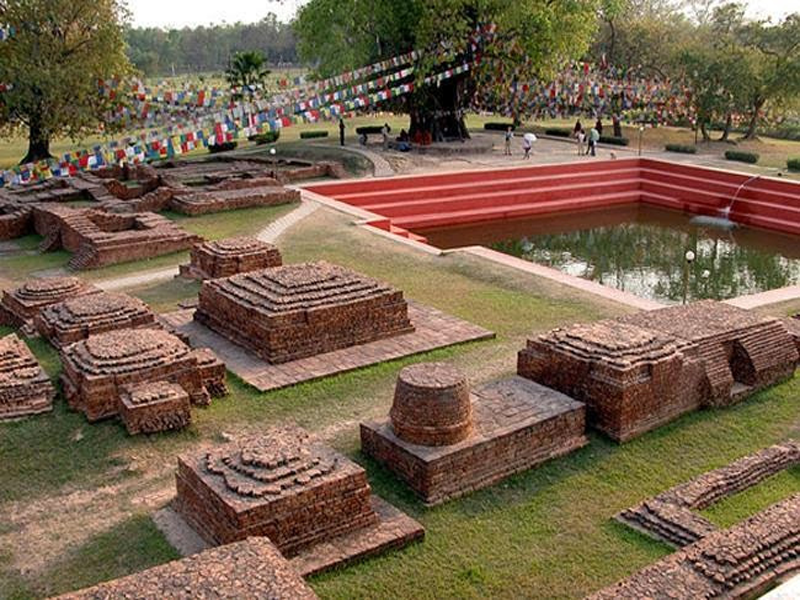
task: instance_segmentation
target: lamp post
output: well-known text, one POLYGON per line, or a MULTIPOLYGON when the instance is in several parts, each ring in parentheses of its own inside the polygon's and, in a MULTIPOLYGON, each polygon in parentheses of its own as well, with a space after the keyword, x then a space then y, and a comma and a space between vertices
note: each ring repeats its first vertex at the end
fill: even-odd
POLYGON ((685 304, 687 303, 688 292, 689 278, 689 270, 691 265, 695 259, 695 253, 691 250, 687 250, 685 254, 684 272, 683 283, 683 294, 682 303, 685 304))
POLYGON ((278 179, 276 167, 276 154, 277 152, 275 147, 271 147, 269 151, 272 161, 272 177, 277 180, 278 179))

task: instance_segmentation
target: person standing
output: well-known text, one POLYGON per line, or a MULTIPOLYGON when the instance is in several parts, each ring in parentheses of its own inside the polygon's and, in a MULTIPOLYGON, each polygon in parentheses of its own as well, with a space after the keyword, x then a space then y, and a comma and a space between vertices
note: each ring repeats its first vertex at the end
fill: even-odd
POLYGON ((577 154, 580 156, 584 154, 583 146, 586 139, 586 135, 582 127, 575 135, 577 146, 577 154))
POLYGON ((573 137, 577 138, 578 134, 582 132, 583 131, 583 127, 579 117, 573 129, 573 137))
POLYGON ((596 146, 599 141, 600 135, 596 127, 594 127, 590 130, 589 139, 589 144, 590 152, 591 156, 596 156, 596 146))
POLYGON ((512 156, 512 141, 514 136, 513 129, 510 125, 505 133, 505 153, 504 151, 505 156, 512 156))
POLYGON ((385 123, 381 129, 383 145, 383 150, 389 150, 389 133, 390 129, 388 123, 385 123))
POLYGON ((523 139, 522 147, 524 152, 524 159, 527 160, 530 158, 530 154, 532 147, 532 140, 527 134, 523 139))
POLYGON ((339 131, 340 145, 343 146, 345 145, 345 133, 346 127, 344 121, 342 117, 340 117, 339 122, 339 131))
POLYGON ((601 116, 598 116, 595 126, 595 128, 598 132, 601 137, 603 133, 603 125, 601 116))

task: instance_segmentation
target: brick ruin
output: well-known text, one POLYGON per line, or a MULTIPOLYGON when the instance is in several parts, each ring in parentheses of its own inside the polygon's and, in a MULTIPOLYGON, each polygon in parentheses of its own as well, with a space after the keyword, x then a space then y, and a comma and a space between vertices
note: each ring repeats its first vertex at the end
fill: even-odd
POLYGON ((241 542, 207 550, 180 560, 157 566, 133 575, 103 583, 87 589, 59 596, 59 600, 106 600, 112 598, 143 598, 179 600, 238 600, 243 598, 293 600, 311 600, 318 598, 270 541, 262 537, 253 537, 241 542))
POLYGON ((186 391, 179 385, 163 381, 151 382, 123 386, 120 393, 118 409, 120 418, 130 435, 134 435, 142 433, 154 433, 162 431, 178 429, 188 426, 191 421, 191 413, 190 400, 186 391))
POLYGON ((800 354, 800 312, 791 318, 785 320, 786 327, 790 334, 793 338, 799 354, 800 354))
POLYGON ((248 187, 244 185, 231 189, 224 187, 220 189, 207 190, 203 191, 178 189, 171 192, 171 197, 167 205, 169 209, 179 213, 193 216, 252 207, 281 205, 300 201, 301 197, 300 191, 288 189, 273 183, 260 185, 256 187, 248 187))
POLYGON ((143 301, 126 294, 107 292, 101 292, 84 297, 73 298, 45 307, 34 318, 35 329, 56 347, 60 348, 87 338, 91 335, 119 329, 136 329, 144 327, 157 327, 156 316, 143 301))
MULTIPOLYGON (((83 413, 90 422, 118 415, 123 397, 130 399, 127 414, 135 413, 136 402, 130 398, 137 390, 130 387, 165 382, 180 386, 194 405, 208 405, 210 397, 225 387, 218 379, 220 371, 225 368, 217 360, 215 364, 204 364, 210 352, 193 350, 172 334, 162 330, 145 328, 134 331, 118 330, 95 335, 64 348, 61 353, 63 372, 61 378, 65 396, 70 407, 83 413)), ((185 424, 183 405, 177 401, 174 394, 165 394, 160 399, 152 397, 150 390, 139 390, 138 398, 151 397, 146 409, 139 414, 150 423, 185 424)))
POLYGON ((13 290, 4 290, 0 304, 0 325, 6 325, 28 329, 32 329, 36 317, 42 310, 51 305, 73 298, 85 298, 89 295, 99 293, 99 289, 75 277, 50 277, 29 280, 19 287, 13 290))
POLYGON ((696 512, 709 507, 724 498, 745 490, 784 470, 800 464, 800 442, 788 441, 761 450, 751 455, 742 458, 729 465, 705 473, 687 482, 674 487, 638 505, 622 511, 616 518, 621 522, 673 546, 681 547, 695 542, 717 530, 716 526, 696 512))
POLYGON ((413 331, 403 293, 390 286, 345 268, 324 262, 316 262, 267 269, 204 282, 200 291, 198 308, 194 315, 195 320, 273 364, 286 362, 413 331))
POLYGON ((617 441, 625 441, 663 424, 686 412, 699 408, 703 373, 696 347, 656 332, 610 320, 587 324, 579 324, 545 333, 529 341, 518 357, 518 374, 567 394, 587 404, 588 418, 592 425, 617 441))
MULTIPOLYGON (((335 546, 339 537, 363 530, 368 532, 379 524, 379 517, 373 507, 373 499, 364 469, 296 427, 270 430, 261 436, 237 441, 212 450, 181 456, 178 461, 176 509, 186 522, 211 544, 225 544, 245 539, 250 536, 267 536, 285 556, 292 557, 329 542, 335 546)), ((403 544, 410 540, 399 538, 394 541, 403 544)))
POLYGON ((229 277, 236 274, 268 268, 282 266, 282 257, 277 247, 252 237, 238 237, 196 244, 192 249, 190 255, 190 264, 180 266, 180 275, 185 278, 202 280, 229 277))
POLYGON ((52 410, 54 397, 56 392, 48 376, 41 367, 25 343, 13 333, 0 339, 0 420, 44 413, 52 410))
POLYGON ((637 600, 643 598, 672 598, 676 599, 719 598, 737 599, 757 597, 783 578, 800 569, 800 493, 780 502, 728 529, 716 531, 647 567, 632 576, 589 597, 592 600, 637 600))
POLYGON ((30 231, 32 220, 32 210, 30 207, 15 203, 0 194, 0 240, 8 240, 24 236, 30 231))
POLYGON ((196 243, 202 241, 200 237, 185 231, 168 219, 153 213, 114 214, 91 209, 74 209, 58 205, 41 205, 34 208, 34 225, 36 232, 45 238, 40 248, 44 251, 62 248, 74 254, 68 265, 73 269, 89 269, 117 263, 150 258, 189 249, 196 243))
POLYGON ((518 374, 571 395, 587 404, 590 423, 615 440, 625 441, 663 424, 686 412, 707 406, 727 406, 764 387, 791 377, 799 360, 798 350, 784 323, 727 304, 711 301, 644 312, 617 319, 553 330, 530 340, 518 358, 518 374))
POLYGON ((222 184, 235 185, 242 181, 271 179, 281 185, 285 185, 299 181, 324 177, 339 178, 345 177, 346 173, 339 163, 328 161, 313 162, 294 159, 277 159, 251 156, 246 158, 238 157, 216 157, 203 160, 179 161, 168 161, 159 165, 158 172, 165 183, 174 187, 186 186, 191 187, 216 186, 222 184))
POLYGON ((423 363, 403 369, 399 376, 389 421, 364 423, 360 425, 362 451, 377 460, 403 480, 429 505, 434 505, 490 485, 506 477, 586 445, 584 405, 564 395, 522 378, 516 377, 488 384, 470 393, 466 377, 453 367, 440 363, 423 363))

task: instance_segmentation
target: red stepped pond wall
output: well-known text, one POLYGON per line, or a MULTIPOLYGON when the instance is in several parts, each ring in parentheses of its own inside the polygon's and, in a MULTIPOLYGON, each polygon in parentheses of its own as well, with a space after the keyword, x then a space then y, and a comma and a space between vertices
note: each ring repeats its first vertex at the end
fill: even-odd
POLYGON ((547 165, 508 169, 463 172, 313 185, 305 189, 373 213, 378 217, 369 225, 420 241, 425 239, 411 231, 423 232, 427 228, 523 217, 640 202, 699 214, 718 215, 720 210, 728 206, 742 184, 747 183, 738 193, 730 214, 731 219, 745 225, 800 235, 800 183, 762 176, 754 180, 747 174, 651 159, 633 158, 628 159, 547 165))

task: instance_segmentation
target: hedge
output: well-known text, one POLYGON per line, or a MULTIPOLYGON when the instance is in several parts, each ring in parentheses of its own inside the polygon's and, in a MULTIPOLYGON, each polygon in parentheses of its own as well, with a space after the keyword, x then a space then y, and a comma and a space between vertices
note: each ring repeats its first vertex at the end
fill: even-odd
POLYGON ((724 155, 727 160, 736 161, 752 164, 757 163, 759 159, 759 155, 755 153, 740 151, 728 150, 730 151, 726 151, 724 155))
POLYGON ((308 139, 321 138, 328 137, 329 132, 324 130, 313 130, 309 131, 304 131, 300 133, 300 139, 308 139))
POLYGON ((600 136, 599 142, 605 144, 623 146, 628 146, 630 142, 629 138, 622 137, 604 136, 600 136))
POLYGON ((800 158, 793 158, 787 160, 787 168, 791 171, 796 171, 800 172, 800 158))
POLYGON ((280 137, 280 130, 277 130, 254 135, 249 137, 248 140, 254 142, 258 145, 262 145, 274 143, 278 141, 280 137))
POLYGON ((512 131, 516 130, 516 126, 511 123, 492 122, 488 122, 484 124, 484 130, 495 131, 506 131, 510 127, 512 131))
POLYGON ((666 144, 665 148, 667 152, 672 152, 688 154, 696 154, 697 150, 696 146, 692 145, 672 144, 666 144))
POLYGON ((231 151, 236 149, 238 145, 238 142, 233 141, 231 142, 226 142, 221 144, 209 145, 209 153, 213 154, 231 151))
MULTIPOLYGON (((381 134, 382 132, 383 126, 364 126, 356 128, 356 133, 359 135, 381 134)), ((391 132, 391 127, 389 127, 387 131, 391 132)))
POLYGON ((549 129, 545 129, 545 135, 557 137, 562 137, 567 138, 572 136, 572 131, 568 129, 558 128, 551 128, 549 129))

